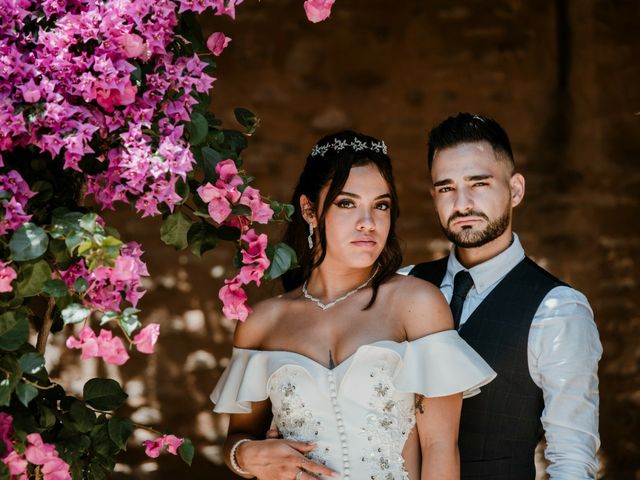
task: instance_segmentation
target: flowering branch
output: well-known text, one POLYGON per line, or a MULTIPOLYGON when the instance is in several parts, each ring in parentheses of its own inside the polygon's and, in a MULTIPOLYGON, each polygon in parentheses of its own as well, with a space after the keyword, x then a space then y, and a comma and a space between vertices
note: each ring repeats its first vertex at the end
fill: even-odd
POLYGON ((54 298, 50 297, 48 301, 47 308, 43 321, 42 325, 38 334, 36 348, 41 354, 45 353, 48 338, 53 322, 52 314, 55 307, 55 302, 54 298))

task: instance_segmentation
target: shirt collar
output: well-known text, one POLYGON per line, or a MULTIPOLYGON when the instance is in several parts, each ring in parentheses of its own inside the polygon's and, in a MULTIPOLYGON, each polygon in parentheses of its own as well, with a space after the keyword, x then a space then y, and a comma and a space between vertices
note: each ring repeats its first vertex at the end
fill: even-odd
MULTIPOLYGON (((525 258, 524 250, 518 238, 517 234, 513 233, 513 240, 510 246, 505 250, 496 256, 480 264, 468 269, 474 282, 474 287, 477 293, 482 294, 483 291, 500 281, 508 272, 525 258)), ((449 256, 446 273, 441 286, 452 286, 454 276, 460 271, 466 269, 458 260, 455 254, 455 246, 452 246, 449 256)))

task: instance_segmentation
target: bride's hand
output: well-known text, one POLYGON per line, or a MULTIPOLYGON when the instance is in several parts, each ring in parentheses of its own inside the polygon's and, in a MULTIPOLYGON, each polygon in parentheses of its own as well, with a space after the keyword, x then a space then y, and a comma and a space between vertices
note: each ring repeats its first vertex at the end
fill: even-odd
POLYGON ((280 439, 268 439, 264 440, 255 440, 241 444, 236 451, 236 458, 242 469, 249 472, 260 480, 314 480, 319 475, 331 477, 337 475, 334 471, 305 457, 304 454, 313 451, 316 446, 312 443, 291 441, 280 439))

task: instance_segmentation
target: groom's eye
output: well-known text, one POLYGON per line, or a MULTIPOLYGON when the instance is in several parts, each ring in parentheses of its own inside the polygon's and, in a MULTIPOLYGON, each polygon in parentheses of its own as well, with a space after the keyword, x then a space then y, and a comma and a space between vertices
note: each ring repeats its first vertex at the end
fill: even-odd
POLYGON ((442 187, 437 190, 438 193, 445 193, 449 192, 453 190, 452 187, 446 186, 444 187, 442 187))

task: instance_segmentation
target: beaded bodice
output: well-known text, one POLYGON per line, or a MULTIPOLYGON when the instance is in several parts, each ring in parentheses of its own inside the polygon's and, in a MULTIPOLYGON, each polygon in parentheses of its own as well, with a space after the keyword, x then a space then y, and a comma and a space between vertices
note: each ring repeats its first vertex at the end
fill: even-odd
POLYGON ((410 342, 383 341, 362 346, 350 357, 331 370, 303 355, 294 352, 235 349, 231 363, 212 395, 217 411, 233 410, 230 401, 235 401, 236 410, 248 411, 246 400, 270 398, 275 424, 285 439, 314 442, 317 446, 309 457, 337 471, 340 479, 387 480, 408 479, 401 451, 415 422, 414 393, 438 396, 464 391, 471 394, 493 378, 494 373, 454 331, 447 331, 410 342), (234 398, 225 398, 232 378, 239 375, 241 367, 245 378, 254 377, 252 382, 242 382, 231 389, 234 398), (260 391, 259 380, 264 379, 260 391))
POLYGON ((285 365, 271 376, 267 387, 272 406, 275 423, 284 438, 301 441, 312 441, 318 445, 309 457, 340 472, 345 480, 351 478, 352 470, 367 471, 369 480, 389 480, 407 478, 403 466, 402 448, 415 422, 414 393, 398 392, 393 383, 393 375, 400 359, 396 352, 382 348, 370 348, 359 352, 333 370, 329 370, 305 358, 298 359, 301 365, 285 365))

